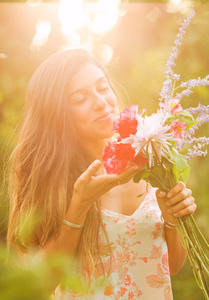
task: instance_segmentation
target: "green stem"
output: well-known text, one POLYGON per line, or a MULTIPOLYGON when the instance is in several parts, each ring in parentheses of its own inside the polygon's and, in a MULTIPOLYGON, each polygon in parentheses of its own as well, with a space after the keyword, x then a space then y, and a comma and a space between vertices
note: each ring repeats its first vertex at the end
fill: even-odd
POLYGON ((187 216, 189 217, 193 224, 193 225, 201 238, 208 249, 209 249, 209 245, 205 238, 204 237, 197 224, 193 216, 191 215, 187 216))
POLYGON ((185 221, 183 222, 186 233, 187 234, 189 243, 190 243, 191 249, 196 256, 207 274, 209 275, 209 270, 207 268, 207 261, 206 263, 203 256, 203 260, 202 257, 200 254, 201 254, 202 250, 201 246, 198 240, 197 241, 194 239, 194 235, 192 235, 190 230, 187 225, 186 219, 184 219, 185 221), (196 249, 197 248, 199 249, 196 249))
MULTIPOLYGON (((182 218, 177 218, 178 224, 177 226, 173 216, 173 220, 175 224, 175 228, 178 234, 179 239, 181 243, 187 254, 195 279, 205 298, 205 299, 209 300, 209 291, 205 277, 205 274, 209 276, 208 264, 209 266, 209 260, 203 249, 202 245, 200 241, 202 241, 206 246, 209 250, 209 245, 198 227, 192 215, 181 217, 182 218)), ((152 175, 153 176, 150 180, 151 186, 153 177, 155 184, 159 184, 159 188, 167 193, 177 183, 177 179, 169 168, 166 168, 161 162, 160 164, 166 174, 165 176, 160 176, 156 172, 156 168, 152 175)))
POLYGON ((191 219, 190 216, 186 216, 185 219, 188 226, 189 227, 188 234, 190 233, 191 236, 194 240, 193 244, 195 245, 197 249, 200 253, 202 258, 203 258, 204 262, 205 265, 209 265, 209 260, 202 247, 200 242, 196 231, 195 232, 195 228, 191 219))
POLYGON ((192 270, 196 281, 199 287, 207 300, 209 299, 209 294, 205 279, 203 272, 201 272, 200 264, 196 256, 192 254, 192 250, 189 245, 190 245, 190 240, 187 235, 187 233, 184 227, 182 227, 182 231, 183 231, 185 235, 184 237, 185 247, 192 270))

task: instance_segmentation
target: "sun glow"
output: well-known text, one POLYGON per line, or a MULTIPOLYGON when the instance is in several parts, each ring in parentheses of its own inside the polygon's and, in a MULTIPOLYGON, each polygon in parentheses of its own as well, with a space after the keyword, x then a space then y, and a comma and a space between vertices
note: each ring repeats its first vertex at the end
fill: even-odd
POLYGON ((120 5, 122 0, 97 0, 97 2, 91 3, 83 3, 83 0, 60 0, 58 12, 58 16, 61 23, 61 29, 65 39, 65 44, 62 48, 81 48, 85 49, 90 52, 97 52, 99 57, 105 64, 110 61, 113 55, 113 49, 108 45, 98 44, 97 39, 113 28, 116 24, 120 16, 124 15, 124 11, 122 11, 120 5))
POLYGON ((98 1, 95 8, 93 13, 93 17, 90 21, 88 25, 89 29, 95 34, 101 34, 106 32, 113 28, 116 24, 118 20, 118 18, 120 14, 119 7, 120 1, 112 0, 98 0, 98 1))
POLYGON ((116 25, 118 18, 120 14, 119 6, 122 0, 99 0, 95 3, 83 3, 83 0, 60 0, 58 15, 60 21, 62 25, 62 29, 65 34, 69 34, 77 30, 83 26, 86 26, 92 33, 97 34, 101 34, 105 33, 111 29, 116 25))
POLYGON ((32 41, 31 45, 31 49, 41 50, 39 49, 43 46, 44 46, 48 39, 49 35, 51 31, 51 23, 48 21, 41 21, 39 20, 36 25, 36 33, 32 41))
POLYGON ((170 13, 174 13, 179 12, 183 14, 187 14, 190 13, 193 8, 193 4, 192 1, 188 0, 184 1, 185 0, 170 0, 168 4, 167 5, 167 11, 170 13))
POLYGON ((62 25, 62 30, 64 34, 70 34, 78 29, 83 26, 85 22, 83 12, 82 3, 83 5, 83 0, 61 0, 59 5, 58 16, 60 21, 62 25))

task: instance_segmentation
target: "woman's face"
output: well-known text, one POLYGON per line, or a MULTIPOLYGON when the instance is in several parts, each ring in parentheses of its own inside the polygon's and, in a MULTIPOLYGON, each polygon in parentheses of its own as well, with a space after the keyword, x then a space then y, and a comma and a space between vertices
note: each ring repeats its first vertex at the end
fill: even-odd
POLYGON ((82 140, 97 139, 105 139, 111 137, 113 134, 113 123, 118 116, 119 111, 117 99, 115 94, 111 88, 106 77, 101 69, 93 64, 88 63, 80 69, 70 81, 68 88, 68 99, 70 107, 71 115, 76 131, 82 140))

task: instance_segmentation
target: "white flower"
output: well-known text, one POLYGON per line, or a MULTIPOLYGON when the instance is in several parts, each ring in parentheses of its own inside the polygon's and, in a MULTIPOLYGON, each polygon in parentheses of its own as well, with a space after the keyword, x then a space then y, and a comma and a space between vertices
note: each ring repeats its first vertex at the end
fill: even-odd
POLYGON ((148 154, 149 162, 149 167, 152 167, 154 164, 154 156, 157 156, 161 161, 161 153, 163 152, 168 155, 172 157, 169 145, 171 145, 169 141, 176 140, 173 136, 173 134, 169 132, 170 125, 164 125, 165 119, 165 115, 160 110, 157 114, 153 114, 150 116, 145 116, 144 118, 140 117, 137 118, 138 122, 137 131, 135 135, 132 135, 128 138, 123 139, 121 142, 124 143, 130 143, 135 150, 137 155, 142 149, 148 154))

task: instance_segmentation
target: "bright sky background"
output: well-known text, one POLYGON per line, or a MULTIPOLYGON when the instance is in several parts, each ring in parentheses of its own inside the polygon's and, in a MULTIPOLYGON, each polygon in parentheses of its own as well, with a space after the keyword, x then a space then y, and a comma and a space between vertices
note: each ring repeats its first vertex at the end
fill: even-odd
MULTIPOLYGON (((114 0, 98 0, 93 3, 86 3, 86 1, 80 0, 60 0, 57 9, 57 15, 59 19, 62 33, 65 38, 65 45, 62 47, 69 48, 83 48, 91 52, 95 42, 98 37, 103 35, 115 27, 119 20, 121 18, 127 13, 124 4, 128 4, 128 1, 114 0), (86 37, 83 41, 82 36, 86 37)), ((35 29, 35 33, 31 43, 31 50, 40 50, 40 48, 44 46, 47 41, 51 31, 51 24, 49 20, 38 20, 35 29)), ((192 1, 176 0, 168 0, 167 7, 168 12, 173 13, 180 11, 183 15, 189 13, 193 7, 192 1)), ((108 45, 103 45, 103 48, 100 50, 103 55, 103 59, 106 63, 110 61, 113 55, 113 49, 108 45)), ((151 22, 156 20, 159 16, 159 12, 156 8, 149 16, 151 22)), ((27 3, 32 6, 38 5, 43 1, 28 0, 27 3)))

